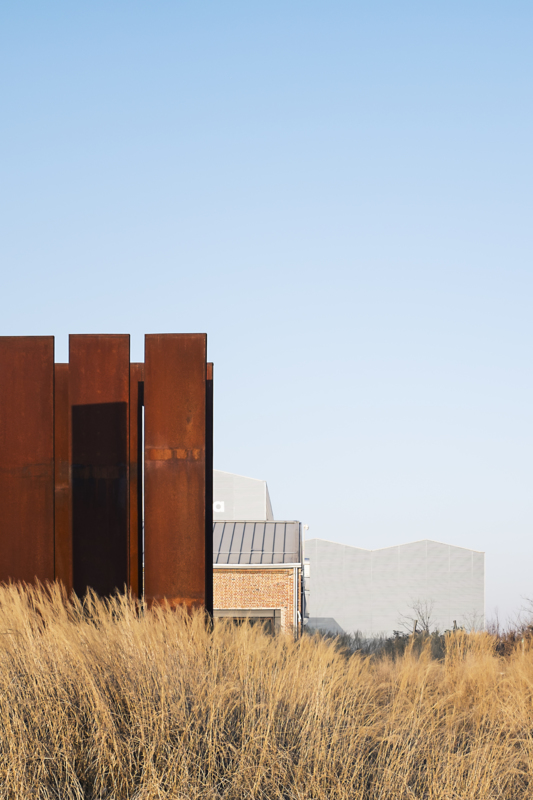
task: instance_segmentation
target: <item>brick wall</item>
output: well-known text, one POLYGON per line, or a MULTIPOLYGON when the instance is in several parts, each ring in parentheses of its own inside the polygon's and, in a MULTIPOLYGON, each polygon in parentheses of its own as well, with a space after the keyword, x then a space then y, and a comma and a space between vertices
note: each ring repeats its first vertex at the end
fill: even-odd
POLYGON ((294 572, 292 568, 284 569, 273 569, 249 568, 240 570, 234 568, 230 569, 218 568, 214 570, 214 609, 246 609, 281 608, 281 630, 291 630, 293 626, 294 612, 294 572))

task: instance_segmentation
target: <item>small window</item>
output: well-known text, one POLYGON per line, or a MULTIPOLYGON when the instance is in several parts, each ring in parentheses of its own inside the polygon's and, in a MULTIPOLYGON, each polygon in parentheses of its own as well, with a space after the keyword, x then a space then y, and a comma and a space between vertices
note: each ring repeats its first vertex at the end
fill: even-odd
POLYGON ((249 624, 262 626, 267 633, 272 634, 280 630, 281 624, 281 609, 214 609, 214 619, 231 619, 236 625, 249 624))

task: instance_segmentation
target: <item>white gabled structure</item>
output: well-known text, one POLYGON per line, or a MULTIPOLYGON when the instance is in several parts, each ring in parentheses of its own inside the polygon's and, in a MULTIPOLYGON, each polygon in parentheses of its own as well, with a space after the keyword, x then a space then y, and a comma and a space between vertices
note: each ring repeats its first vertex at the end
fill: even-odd
POLYGON ((417 601, 431 606, 431 625, 441 631, 452 628, 454 621, 459 625, 484 627, 484 553, 430 540, 424 540, 376 550, 368 550, 318 539, 305 540, 305 555, 309 573, 306 583, 308 627, 348 633, 359 631, 365 635, 390 634, 401 627, 402 617, 413 616, 412 607, 417 601))
POLYGON ((267 484, 265 480, 260 480, 218 470, 214 470, 213 477, 213 521, 232 520, 264 520, 269 521, 274 519, 267 484))

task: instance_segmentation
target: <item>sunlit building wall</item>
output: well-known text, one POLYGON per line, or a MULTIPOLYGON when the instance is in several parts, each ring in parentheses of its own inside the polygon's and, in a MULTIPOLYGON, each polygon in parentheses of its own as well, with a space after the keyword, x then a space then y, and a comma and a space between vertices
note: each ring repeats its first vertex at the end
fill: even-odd
POLYGON ((359 631, 366 635, 391 634, 396 630, 408 630, 412 618, 417 616, 414 606, 423 607, 430 616, 431 627, 442 631, 453 628, 454 622, 459 626, 480 628, 484 626, 484 553, 430 540, 424 540, 376 550, 368 550, 318 539, 305 540, 307 612, 309 616, 308 627, 348 633, 359 631))

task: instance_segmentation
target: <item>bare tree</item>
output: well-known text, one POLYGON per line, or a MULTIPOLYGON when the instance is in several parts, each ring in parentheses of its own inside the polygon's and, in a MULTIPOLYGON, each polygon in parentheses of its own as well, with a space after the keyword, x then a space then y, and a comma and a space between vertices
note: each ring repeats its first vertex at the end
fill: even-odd
POLYGON ((434 600, 430 599, 414 599, 408 607, 410 611, 406 614, 400 614, 399 625, 410 633, 415 632, 430 634, 433 623, 434 600))
POLYGON ((518 614, 518 619, 522 626, 531 626, 533 623, 533 598, 526 597, 522 597, 523 603, 518 614))
POLYGON ((460 619, 460 627, 465 629, 468 633, 479 632, 485 630, 485 624, 484 615, 477 611, 473 610, 470 612, 463 615, 460 619))

